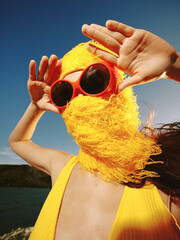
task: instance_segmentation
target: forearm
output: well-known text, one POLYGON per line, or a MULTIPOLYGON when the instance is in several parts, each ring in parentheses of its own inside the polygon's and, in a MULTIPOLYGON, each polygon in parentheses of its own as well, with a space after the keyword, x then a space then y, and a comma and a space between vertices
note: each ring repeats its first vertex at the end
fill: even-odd
POLYGON ((31 140, 37 124, 44 112, 45 111, 41 110, 33 104, 31 103, 15 128, 11 134, 9 138, 9 144, 12 148, 13 143, 23 141, 27 141, 31 140))
POLYGON ((170 79, 177 81, 180 81, 180 53, 177 52, 177 54, 174 58, 172 65, 167 69, 166 74, 167 78, 170 79))

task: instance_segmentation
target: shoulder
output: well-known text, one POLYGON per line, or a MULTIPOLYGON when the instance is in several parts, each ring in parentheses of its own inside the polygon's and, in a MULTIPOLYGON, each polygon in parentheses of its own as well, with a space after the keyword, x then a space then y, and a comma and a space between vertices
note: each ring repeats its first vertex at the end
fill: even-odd
POLYGON ((170 198, 168 194, 165 193, 159 189, 158 190, 164 203, 170 212, 174 217, 178 224, 179 226, 180 224, 180 209, 179 204, 176 203, 178 202, 172 201, 172 197, 170 198))
POLYGON ((53 149, 51 153, 50 167, 51 171, 50 171, 51 173, 52 187, 56 181, 58 176, 59 176, 60 173, 66 165, 74 155, 70 154, 60 150, 54 149, 53 149))
POLYGON ((180 198, 176 199, 176 201, 170 201, 170 211, 176 220, 179 226, 180 226, 180 203, 179 205, 180 199, 178 199, 180 198))

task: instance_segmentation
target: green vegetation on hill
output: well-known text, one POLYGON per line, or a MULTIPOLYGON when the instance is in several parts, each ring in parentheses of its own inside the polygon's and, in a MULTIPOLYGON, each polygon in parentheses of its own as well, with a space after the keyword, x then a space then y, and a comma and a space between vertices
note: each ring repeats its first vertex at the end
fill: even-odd
POLYGON ((0 165, 0 186, 7 187, 20 187, 49 188, 51 187, 51 180, 50 176, 43 172, 31 166, 27 165, 0 165))

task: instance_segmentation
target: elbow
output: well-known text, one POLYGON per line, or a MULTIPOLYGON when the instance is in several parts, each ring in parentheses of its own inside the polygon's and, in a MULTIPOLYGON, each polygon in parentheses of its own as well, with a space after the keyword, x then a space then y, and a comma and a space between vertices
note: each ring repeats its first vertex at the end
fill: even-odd
POLYGON ((9 145, 12 150, 13 150, 13 149, 17 142, 18 143, 22 141, 16 137, 13 133, 14 132, 12 132, 9 137, 8 142, 9 145))
POLYGON ((14 140, 12 134, 9 136, 8 143, 11 149, 13 149, 13 145, 15 141, 14 140))
POLYGON ((15 144, 17 143, 24 142, 32 142, 31 139, 26 138, 28 139, 22 137, 16 136, 15 137, 13 133, 11 133, 8 140, 8 143, 10 147, 15 144))

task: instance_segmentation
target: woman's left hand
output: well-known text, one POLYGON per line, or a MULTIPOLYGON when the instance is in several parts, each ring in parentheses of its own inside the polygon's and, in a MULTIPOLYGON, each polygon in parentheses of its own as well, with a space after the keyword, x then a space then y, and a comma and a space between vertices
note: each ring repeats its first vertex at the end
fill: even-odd
POLYGON ((91 44, 86 47, 89 51, 98 56, 104 60, 109 62, 116 66, 119 69, 133 76, 129 78, 119 85, 119 91, 123 90, 127 87, 139 84, 144 83, 161 78, 163 73, 165 73, 177 59, 177 54, 175 49, 168 43, 159 37, 145 30, 137 29, 115 21, 110 20, 106 22, 106 28, 99 25, 93 24, 89 26, 87 25, 83 25, 82 30, 83 34, 89 37, 98 42, 102 45, 114 52, 116 54, 112 54, 106 51, 102 50, 91 44))

